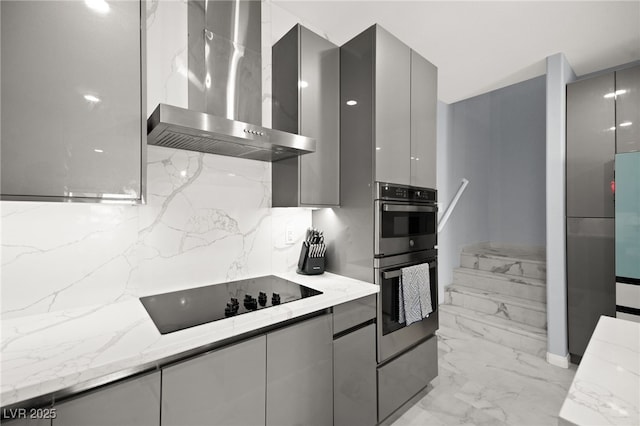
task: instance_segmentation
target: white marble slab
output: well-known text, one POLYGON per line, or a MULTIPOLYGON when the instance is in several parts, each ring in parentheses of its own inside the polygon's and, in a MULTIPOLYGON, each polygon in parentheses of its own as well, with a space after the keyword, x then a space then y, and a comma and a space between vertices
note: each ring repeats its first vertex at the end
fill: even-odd
POLYGON ((631 425, 636 426, 640 424, 640 324, 633 322, 605 316, 601 316, 587 347, 559 415, 559 425, 611 425, 622 426, 631 425))
POLYGON ((282 273, 281 277, 321 291, 321 295, 163 335, 159 333, 138 299, 129 299, 116 303, 21 317, 2 321, 1 360, 1 387, 0 406, 5 406, 72 387, 81 387, 88 382, 100 382, 101 378, 141 366, 158 362, 165 358, 261 328, 378 292, 376 285, 328 273, 317 276, 302 276, 295 273, 282 273))

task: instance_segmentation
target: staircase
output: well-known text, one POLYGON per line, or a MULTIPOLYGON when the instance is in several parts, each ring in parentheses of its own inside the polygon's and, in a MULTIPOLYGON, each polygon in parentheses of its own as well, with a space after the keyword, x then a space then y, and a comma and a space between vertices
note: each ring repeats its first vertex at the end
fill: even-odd
POLYGON ((490 243, 481 243, 466 247, 461 252, 460 267, 453 270, 453 283, 445 288, 445 303, 439 307, 441 325, 470 333, 521 351, 542 357, 546 357, 547 343, 546 320, 546 265, 544 249, 501 245, 490 243))

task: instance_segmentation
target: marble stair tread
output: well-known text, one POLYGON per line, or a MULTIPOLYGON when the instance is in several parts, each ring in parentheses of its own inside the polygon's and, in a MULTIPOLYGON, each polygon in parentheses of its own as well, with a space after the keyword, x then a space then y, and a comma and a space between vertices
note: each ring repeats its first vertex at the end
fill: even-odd
POLYGON ((493 291, 464 286, 459 284, 451 284, 446 287, 445 291, 453 291, 471 296, 509 304, 536 311, 546 313, 546 304, 542 302, 509 295, 493 291))
POLYGON ((540 279, 489 272, 475 269, 463 268, 455 268, 453 271, 453 284, 480 289, 540 302, 546 302, 546 282, 540 279))
POLYGON ((515 246, 507 246, 495 245, 488 243, 482 243, 464 247, 461 253, 471 255, 515 261, 523 261, 544 264, 546 263, 546 255, 544 249, 535 247, 515 246))
POLYGON ((547 339, 547 333, 545 329, 521 323, 517 323, 512 321, 462 307, 444 304, 439 306, 440 312, 445 312, 453 315, 462 317, 497 328, 538 340, 543 341, 546 345, 547 339))

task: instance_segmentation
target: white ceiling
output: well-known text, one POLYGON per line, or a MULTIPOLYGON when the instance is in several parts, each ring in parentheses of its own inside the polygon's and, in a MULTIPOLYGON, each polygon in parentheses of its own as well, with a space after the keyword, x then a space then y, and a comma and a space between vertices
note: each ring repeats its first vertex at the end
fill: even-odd
POLYGON ((316 30, 321 29, 335 43, 340 45, 374 23, 380 24, 438 67, 439 71, 439 100, 451 103, 544 74, 546 57, 560 52, 564 53, 578 76, 634 61, 640 60, 640 0, 626 1, 405 1, 353 1, 271 0, 278 6, 292 13, 316 30))

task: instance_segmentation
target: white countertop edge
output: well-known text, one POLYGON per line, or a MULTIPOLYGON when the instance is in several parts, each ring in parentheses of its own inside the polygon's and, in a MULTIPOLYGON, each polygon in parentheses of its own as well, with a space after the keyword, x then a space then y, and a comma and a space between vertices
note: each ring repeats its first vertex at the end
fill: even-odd
POLYGON ((594 425, 637 426, 640 422, 640 323, 605 316, 601 316, 590 340, 559 414, 558 425, 579 426, 594 425))
POLYGON ((2 325, 1 381, 0 406, 5 407, 66 390, 98 385, 127 376, 126 372, 144 366, 157 365, 167 358, 208 346, 295 318, 379 292, 377 285, 329 273, 316 276, 305 276, 294 273, 274 274, 274 275, 323 292, 323 294, 244 315, 202 325, 164 335, 160 334, 137 298, 107 305, 70 310, 6 320, 2 325))

